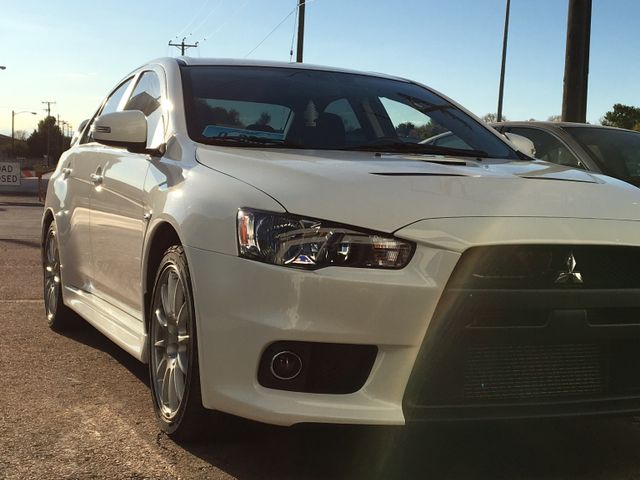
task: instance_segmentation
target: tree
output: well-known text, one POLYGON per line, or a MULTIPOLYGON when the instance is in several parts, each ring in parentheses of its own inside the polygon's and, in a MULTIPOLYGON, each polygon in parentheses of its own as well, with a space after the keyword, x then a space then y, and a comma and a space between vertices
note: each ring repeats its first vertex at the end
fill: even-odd
POLYGON ((16 141, 26 141, 28 137, 28 134, 26 130, 15 130, 14 137, 16 141))
POLYGON ((552 115, 547 118, 547 121, 552 122, 561 122, 562 120, 561 115, 552 115))
POLYGON ((620 104, 614 104, 612 111, 607 111, 601 120, 602 125, 610 126, 627 129, 633 129, 640 128, 640 108, 632 106, 620 104))
POLYGON ((271 120, 271 116, 268 112, 264 111, 266 112, 262 112, 259 118, 255 123, 261 126, 265 126, 269 124, 271 120))
MULTIPOLYGON (((486 123, 495 123, 497 120, 497 114, 495 113, 488 113, 481 117, 481 119, 486 123)), ((501 122, 504 122, 509 120, 503 114, 501 122)))
POLYGON ((412 131, 414 131, 416 127, 412 122, 405 122, 397 125, 395 128, 398 135, 403 137, 407 137, 411 136, 412 131))
POLYGON ((69 139, 63 135, 61 130, 56 123, 56 119, 52 116, 49 116, 39 122, 37 127, 27 139, 30 155, 38 157, 43 157, 48 151, 50 156, 49 161, 50 165, 54 165, 57 161, 63 151, 69 148, 69 139))

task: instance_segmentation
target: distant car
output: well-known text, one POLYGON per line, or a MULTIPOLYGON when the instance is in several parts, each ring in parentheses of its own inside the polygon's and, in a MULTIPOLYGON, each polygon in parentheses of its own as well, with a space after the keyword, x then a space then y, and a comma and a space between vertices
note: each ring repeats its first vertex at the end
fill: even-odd
MULTIPOLYGON (((448 131, 428 138, 419 142, 420 144, 431 145, 438 147, 465 149, 471 148, 463 140, 453 133, 448 131)), ((508 132, 503 135, 515 146, 517 150, 531 157, 535 157, 535 145, 531 140, 523 136, 513 133, 508 133, 508 132)))
POLYGON ((596 173, 602 173, 622 180, 640 187, 640 132, 602 126, 563 122, 505 122, 491 125, 502 133, 516 134, 530 139, 535 144, 536 158, 565 166, 587 170, 596 173))
MULTIPOLYGON (((71 148, 62 155, 49 183, 42 225, 44 295, 47 323, 57 331, 74 324, 73 310, 139 360, 149 363, 149 384, 160 429, 175 438, 191 439, 204 430, 225 434, 222 412, 273 424, 338 423, 393 425, 434 420, 531 417, 640 411, 640 190, 613 179, 535 160, 517 150, 503 136, 439 93, 405 79, 309 65, 239 60, 168 58, 151 62, 129 73, 112 89, 71 148), (419 143, 447 130, 465 142, 465 148, 419 143)), ((108 396, 113 413, 128 407, 115 394, 108 396)))

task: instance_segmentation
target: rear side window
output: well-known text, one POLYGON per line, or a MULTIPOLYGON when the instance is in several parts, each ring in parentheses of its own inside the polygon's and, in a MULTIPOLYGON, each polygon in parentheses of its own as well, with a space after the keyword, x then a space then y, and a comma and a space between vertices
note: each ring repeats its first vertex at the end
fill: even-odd
POLYGON ((352 106, 346 98, 342 98, 329 103, 324 110, 324 113, 334 115, 340 118, 344 126, 346 141, 347 145, 357 145, 366 142, 366 136, 363 130, 360 122, 352 106))
POLYGON ((81 144, 93 142, 94 141, 91 129, 93 122, 98 115, 111 113, 119 110, 119 107, 123 97, 132 81, 131 77, 117 87, 106 100, 102 107, 87 126, 85 129, 83 136, 80 142, 81 144))
POLYGON ((144 71, 140 77, 131 95, 123 110, 138 110, 145 114, 148 122, 147 145, 150 148, 155 148, 163 142, 164 130, 164 124, 161 107, 162 94, 160 80, 157 74, 152 71, 144 71))

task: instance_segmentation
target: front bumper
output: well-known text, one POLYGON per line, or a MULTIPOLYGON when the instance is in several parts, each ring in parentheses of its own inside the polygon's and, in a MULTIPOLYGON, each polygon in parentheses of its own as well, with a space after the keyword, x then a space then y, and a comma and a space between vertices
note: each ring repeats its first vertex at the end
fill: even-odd
POLYGON ((404 424, 402 405, 403 395, 424 335, 446 282, 460 255, 423 246, 418 248, 409 265, 400 271, 342 268, 327 268, 312 272, 263 264, 258 262, 190 247, 185 248, 191 272, 197 318, 200 373, 203 403, 205 407, 268 423, 284 425, 307 422, 396 425, 404 424), (377 346, 377 353, 371 372, 363 387, 354 393, 340 394, 305 393, 264 388, 258 381, 259 359, 270 344, 280 341, 317 342, 377 346))
MULTIPOLYGON (((425 383, 435 372, 442 378, 454 371, 446 356, 455 346, 461 323, 451 319, 447 303, 455 310, 458 292, 450 299, 447 284, 463 252, 470 248, 485 245, 601 245, 638 247, 639 222, 630 222, 542 218, 499 218, 445 219, 420 222, 398 232, 398 236, 418 242, 417 250, 409 265, 398 272, 334 267, 311 272, 269 265, 195 248, 185 248, 192 274, 197 319, 199 353, 203 406, 271 424, 289 425, 305 422, 398 425, 411 421, 446 419, 499 418, 632 412, 640 410, 640 401, 634 390, 631 395, 591 396, 577 402, 570 400, 528 401, 519 398, 515 405, 503 402, 466 403, 445 395, 446 384, 425 383), (365 384, 355 392, 342 394, 306 393, 266 388, 258 382, 260 358, 271 344, 290 341, 376 346, 378 352, 365 384)), ((528 294, 514 301, 519 305, 524 298, 533 310, 541 301, 560 319, 550 323, 551 331, 542 332, 536 345, 536 331, 517 330, 517 348, 536 359, 544 359, 566 344, 580 343, 577 355, 595 355, 605 350, 592 350, 581 341, 590 335, 598 345, 615 350, 614 340, 640 328, 632 324, 620 329, 595 330, 581 320, 582 298, 616 304, 623 296, 603 294, 598 300, 586 293, 569 303, 560 294, 537 298, 528 294), (565 319, 561 310, 573 311, 565 319)), ((507 297, 493 291, 488 302, 498 306, 507 297)), ((551 366, 570 376, 574 372, 561 361, 551 366)), ((635 304, 634 292, 626 292, 623 300, 635 304)))

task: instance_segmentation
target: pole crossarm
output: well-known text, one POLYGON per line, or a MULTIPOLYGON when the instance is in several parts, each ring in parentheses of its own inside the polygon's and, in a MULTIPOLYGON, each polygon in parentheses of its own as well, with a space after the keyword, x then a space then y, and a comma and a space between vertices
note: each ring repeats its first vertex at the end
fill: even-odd
POLYGON ((184 37, 181 42, 181 43, 177 44, 170 41, 168 43, 169 46, 172 46, 177 48, 181 50, 181 56, 184 56, 187 49, 190 48, 194 48, 198 46, 199 42, 197 42, 194 44, 189 44, 185 43, 186 37, 184 37))

